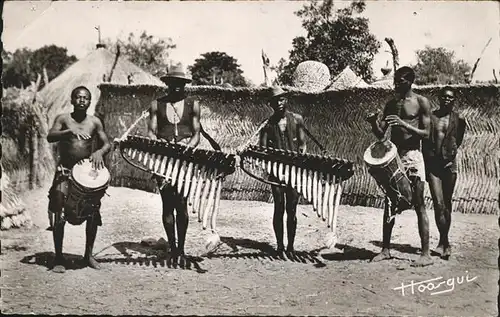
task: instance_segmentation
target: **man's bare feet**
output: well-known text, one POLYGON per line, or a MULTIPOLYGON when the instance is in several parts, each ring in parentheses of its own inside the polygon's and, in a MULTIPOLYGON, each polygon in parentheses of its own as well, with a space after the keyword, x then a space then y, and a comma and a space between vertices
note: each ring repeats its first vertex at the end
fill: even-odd
POLYGON ((380 253, 373 258, 372 258, 371 262, 378 262, 384 260, 391 259, 391 257, 389 249, 383 249, 380 253))
POLYGON ((443 244, 440 243, 435 249, 434 252, 435 252, 441 256, 442 256, 444 251, 444 247, 443 244))
POLYGON ((84 259, 84 263, 89 267, 94 269, 99 270, 102 268, 100 264, 91 256, 88 257, 84 259))
POLYGON ((411 265, 413 267, 423 267, 431 265, 434 263, 432 259, 429 255, 421 255, 418 259, 412 262, 411 265))
POLYGON ((448 260, 451 255, 451 246, 448 246, 444 248, 444 250, 442 254, 442 258, 446 260, 448 260))

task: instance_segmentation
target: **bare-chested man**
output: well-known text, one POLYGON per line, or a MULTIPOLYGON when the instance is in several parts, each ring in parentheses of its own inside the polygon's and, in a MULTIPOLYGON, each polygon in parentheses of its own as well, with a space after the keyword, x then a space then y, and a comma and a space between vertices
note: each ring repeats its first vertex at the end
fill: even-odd
MULTIPOLYGON (((274 111, 267 124, 260 133, 260 146, 305 153, 306 149, 305 136, 303 126, 304 122, 302 116, 287 110, 287 101, 286 97, 287 93, 279 87, 274 87, 270 103, 274 111)), ((286 209, 287 217, 287 231, 288 243, 286 252, 293 256, 297 222, 296 212, 299 196, 297 191, 288 185, 284 188, 276 186, 271 186, 274 204, 273 226, 277 241, 277 252, 282 256, 284 251, 283 234, 283 218, 286 209)), ((279 183, 280 181, 274 177, 270 177, 271 181, 279 183)))
MULTIPOLYGON (((425 174, 425 166, 421 150, 422 140, 430 137, 431 109, 428 99, 412 91, 412 87, 415 77, 414 71, 408 67, 402 67, 394 73, 394 80, 396 96, 387 103, 383 112, 383 118, 380 122, 374 117, 370 121, 373 133, 380 139, 384 136, 386 129, 390 126, 392 127, 391 140, 396 146, 407 174, 412 183, 413 191, 413 197, 412 202, 417 214, 419 232, 422 250, 421 257, 411 264, 414 266, 425 266, 433 263, 429 253, 429 223, 425 208, 424 196, 425 174)), ((378 261, 391 258, 390 251, 390 241, 395 221, 394 217, 389 223, 390 213, 386 197, 383 227, 383 245, 381 253, 374 257, 371 261, 378 261)))
POLYGON ((445 259, 451 255, 451 249, 448 236, 451 224, 452 202, 452 197, 457 178, 457 168, 456 157, 458 150, 462 143, 465 131, 465 119, 453 110, 455 96, 452 87, 446 87, 441 90, 440 97, 440 108, 434 111, 432 117, 431 132, 429 140, 423 141, 423 150, 426 168, 427 177, 433 201, 436 222, 440 235, 439 241, 436 251, 445 259))
POLYGON ((73 113, 61 114, 57 116, 52 127, 49 132, 47 138, 49 142, 59 142, 59 160, 53 183, 49 193, 49 212, 53 213, 55 217, 53 232, 53 236, 55 248, 55 261, 53 271, 59 273, 65 273, 64 259, 62 252, 65 225, 66 221, 73 225, 79 225, 86 221, 86 242, 84 258, 85 264, 94 269, 100 269, 99 265, 92 255, 95 240, 98 226, 102 225, 100 210, 100 200, 89 202, 88 213, 82 218, 78 217, 73 210, 65 210, 64 205, 67 197, 69 183, 68 178, 74 165, 89 157, 94 169, 100 169, 104 167, 103 156, 108 153, 111 147, 100 119, 86 113, 91 101, 91 92, 85 87, 81 86, 74 89, 71 94, 71 102, 74 107, 73 113), (95 137, 100 139, 102 147, 94 151, 93 144, 97 144, 95 137))
MULTIPOLYGON (((152 139, 163 139, 169 141, 183 144, 190 147, 194 147, 198 146, 200 139, 200 108, 199 103, 191 98, 187 98, 184 88, 191 80, 184 72, 181 66, 179 65, 171 68, 168 74, 160 79, 168 86, 168 91, 166 95, 152 102, 150 110, 150 116, 148 137, 152 139)), ((184 247, 189 220, 187 206, 187 199, 177 193, 176 188, 169 183, 165 183, 165 179, 158 177, 157 179, 162 200, 163 210, 162 220, 172 255, 171 259, 177 264, 177 260, 180 259, 180 265, 184 266, 186 262, 184 247), (176 244, 175 225, 177 225, 178 244, 176 244), (177 214, 174 217, 174 208, 177 214)))

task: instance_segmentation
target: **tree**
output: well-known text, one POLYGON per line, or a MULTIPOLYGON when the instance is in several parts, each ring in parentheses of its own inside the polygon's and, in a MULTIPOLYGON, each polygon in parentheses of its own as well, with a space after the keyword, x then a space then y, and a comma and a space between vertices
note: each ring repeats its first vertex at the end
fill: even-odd
MULTIPOLYGON (((45 70, 49 81, 53 79, 63 72, 78 59, 73 55, 68 55, 66 48, 51 45, 42 47, 34 51, 32 51, 26 48, 18 49, 13 53, 6 52, 2 51, 2 58, 7 59, 3 61, 4 72, 3 79, 4 87, 15 87, 19 88, 29 86, 31 82, 36 81, 38 75, 43 75, 45 70)), ((42 82, 39 88, 42 89, 46 82, 42 82)))
POLYGON ((308 60, 314 60, 326 64, 333 76, 339 74, 345 67, 349 66, 366 81, 372 80, 373 72, 371 64, 381 45, 374 35, 369 32, 369 19, 354 15, 364 12, 366 5, 363 1, 354 1, 348 7, 340 9, 334 8, 334 0, 327 0, 322 2, 311 0, 308 4, 304 5, 302 9, 294 13, 302 20, 302 25, 307 32, 307 36, 295 37, 292 42, 292 49, 289 53, 289 63, 283 67, 282 71, 279 75, 280 83, 291 85, 293 73, 300 62, 308 60))
POLYGON ((462 60, 454 61, 455 53, 442 47, 434 48, 427 46, 423 50, 419 50, 416 52, 417 58, 417 63, 413 67, 416 73, 416 78, 415 82, 417 85, 438 84, 454 84, 467 83, 471 70, 471 66, 462 60))
POLYGON ((171 38, 157 38, 151 35, 148 35, 146 31, 144 31, 137 37, 131 32, 125 42, 119 39, 115 41, 108 39, 103 41, 111 52, 116 53, 117 44, 120 44, 120 55, 126 57, 130 61, 155 76, 160 77, 165 74, 170 61, 169 60, 169 56, 171 51, 177 47, 172 41, 171 38))
POLYGON ((226 83, 228 83, 234 86, 246 87, 250 85, 243 76, 243 72, 240 68, 240 64, 237 64, 237 60, 223 52, 209 52, 201 54, 201 58, 196 59, 194 64, 188 67, 193 79, 193 84, 198 85, 216 85, 226 83))

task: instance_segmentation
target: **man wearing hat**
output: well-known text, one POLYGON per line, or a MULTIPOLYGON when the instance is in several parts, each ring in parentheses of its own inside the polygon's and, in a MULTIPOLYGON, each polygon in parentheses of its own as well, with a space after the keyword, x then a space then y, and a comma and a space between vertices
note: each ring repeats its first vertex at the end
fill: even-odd
MULTIPOLYGON (((180 143, 189 147, 194 147, 198 146, 200 139, 200 107, 198 101, 187 97, 184 89, 186 84, 192 81, 185 73, 180 64, 173 66, 166 75, 159 78, 168 86, 167 94, 153 101, 150 108, 150 118, 148 128, 148 137, 152 139, 161 139, 176 143, 180 143)), ((180 266, 185 265, 184 244, 189 220, 187 208, 187 201, 183 196, 178 194, 175 188, 163 178, 158 177, 157 180, 162 200, 163 209, 162 220, 167 236, 174 264, 180 259, 180 266), (177 232, 178 242, 176 245, 175 225, 177 225, 177 232), (174 208, 177 212, 174 216, 174 208)))
MULTIPOLYGON (((260 146, 305 153, 306 148, 305 135, 303 127, 304 123, 302 116, 287 110, 287 93, 279 86, 274 87, 270 101, 270 105, 274 111, 267 123, 260 133, 260 146)), ((271 185, 272 190, 274 205, 273 226, 277 242, 277 251, 281 256, 285 250, 283 240, 283 218, 286 210, 287 215, 287 231, 288 243, 286 251, 293 256, 297 223, 296 212, 299 196, 298 192, 289 185, 285 187, 271 185)), ((279 184, 280 181, 270 175, 270 180, 279 184)))

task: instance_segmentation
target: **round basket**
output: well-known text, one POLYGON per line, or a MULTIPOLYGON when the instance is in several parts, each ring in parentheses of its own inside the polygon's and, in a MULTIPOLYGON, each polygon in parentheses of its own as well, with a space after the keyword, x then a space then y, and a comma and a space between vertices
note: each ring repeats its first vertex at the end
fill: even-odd
POLYGON ((316 61, 304 61, 298 65, 294 73, 293 78, 293 85, 303 91, 308 92, 315 92, 323 90, 330 84, 331 80, 330 73, 328 67, 324 64, 320 62, 316 61))

